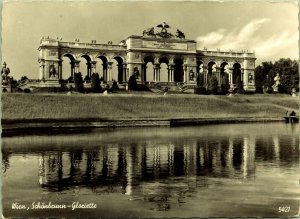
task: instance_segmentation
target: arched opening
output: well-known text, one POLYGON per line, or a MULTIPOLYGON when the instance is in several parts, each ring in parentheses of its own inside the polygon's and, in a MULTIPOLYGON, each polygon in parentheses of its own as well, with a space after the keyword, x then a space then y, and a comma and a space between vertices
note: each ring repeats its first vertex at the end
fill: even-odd
POLYGON ((183 60, 180 58, 176 58, 174 61, 174 82, 183 82, 184 73, 183 66, 183 60))
POLYGON ((167 57, 161 57, 159 60, 160 66, 160 70, 159 81, 162 82, 168 82, 169 77, 168 66, 169 61, 167 57))
POLYGON ((241 65, 239 63, 235 63, 233 66, 233 74, 232 78, 233 76, 232 81, 233 79, 232 83, 236 85, 239 83, 241 83, 242 79, 241 70, 241 65))
POLYGON ((98 73, 100 77, 101 80, 107 82, 107 63, 108 61, 106 57, 101 55, 97 57, 96 69, 96 73, 98 73))
POLYGON ((220 67, 220 79, 222 94, 227 94, 229 90, 230 86, 229 70, 229 66, 227 62, 223 62, 220 67))
POLYGON ((217 75, 217 66, 215 62, 214 61, 210 61, 212 62, 209 62, 207 67, 208 69, 207 75, 207 79, 208 81, 213 77, 215 77, 216 79, 217 75))
POLYGON ((61 79, 67 79, 71 81, 74 79, 75 65, 74 60, 75 62, 75 59, 73 55, 69 54, 65 54, 64 56, 63 54, 61 61, 61 79))
POLYGON ((79 66, 79 72, 81 72, 82 76, 85 81, 89 81, 91 77, 91 58, 87 55, 82 55, 78 60, 80 61, 79 66))
POLYGON ((146 56, 144 59, 143 70, 144 74, 143 75, 144 79, 143 77, 144 82, 154 81, 154 58, 151 56, 146 56))
POLYGON ((113 58, 112 63, 113 61, 112 70, 112 78, 113 80, 117 80, 119 83, 123 83, 123 81, 125 81, 123 77, 123 59, 121 57, 117 56, 113 58))
POLYGON ((223 62, 220 67, 220 76, 221 84, 224 84, 225 82, 224 80, 228 79, 228 84, 229 82, 229 75, 228 77, 229 71, 229 66, 227 62, 223 62))

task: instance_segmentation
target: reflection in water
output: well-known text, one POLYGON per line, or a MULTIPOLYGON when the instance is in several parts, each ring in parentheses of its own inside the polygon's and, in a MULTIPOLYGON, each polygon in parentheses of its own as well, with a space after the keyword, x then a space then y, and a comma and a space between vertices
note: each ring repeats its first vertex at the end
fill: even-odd
MULTIPOLYGON (((174 138, 144 140, 131 138, 131 142, 126 141, 110 142, 91 140, 94 146, 85 148, 84 141, 79 141, 80 145, 73 143, 72 147, 62 147, 56 148, 51 146, 51 141, 46 143, 50 145, 45 149, 35 147, 21 153, 38 156, 38 181, 41 187, 51 192, 68 190, 78 186, 88 188, 97 193, 120 193, 128 195, 141 197, 149 202, 155 202, 159 211, 170 211, 174 197, 179 207, 188 201, 189 197, 193 197, 197 191, 197 187, 208 186, 203 177, 237 179, 249 181, 254 181, 256 169, 256 162, 262 162, 288 166, 299 165, 299 135, 259 135, 243 133, 236 135, 221 135, 217 136, 205 135, 178 139, 174 138)), ((2 170, 4 174, 10 167, 10 161, 12 154, 17 153, 17 149, 11 149, 12 145, 6 145, 9 140, 3 146, 2 170)))

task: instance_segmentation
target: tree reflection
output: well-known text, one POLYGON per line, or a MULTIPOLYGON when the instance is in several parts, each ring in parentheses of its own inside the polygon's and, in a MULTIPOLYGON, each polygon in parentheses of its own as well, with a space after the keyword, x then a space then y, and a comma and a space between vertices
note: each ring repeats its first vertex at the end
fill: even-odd
MULTIPOLYGON (((33 150, 26 153, 36 153, 39 157, 39 166, 38 181, 44 189, 59 191, 80 187, 90 188, 97 193, 120 193, 132 196, 143 196, 145 200, 156 203, 158 210, 166 211, 171 208, 170 199, 176 197, 178 205, 184 205, 186 196, 191 196, 197 187, 205 185, 205 181, 209 178, 230 178, 252 180, 255 174, 255 162, 276 162, 285 165, 293 165, 299 161, 299 135, 275 135, 266 137, 245 134, 238 136, 233 135, 225 136, 202 136, 184 140, 164 139, 164 141, 134 141, 130 142, 105 144, 100 142, 99 146, 87 149, 79 146, 71 149, 61 149, 49 151, 33 150)), ((13 152, 6 150, 2 150, 2 169, 5 173, 10 167, 10 161, 13 152)))

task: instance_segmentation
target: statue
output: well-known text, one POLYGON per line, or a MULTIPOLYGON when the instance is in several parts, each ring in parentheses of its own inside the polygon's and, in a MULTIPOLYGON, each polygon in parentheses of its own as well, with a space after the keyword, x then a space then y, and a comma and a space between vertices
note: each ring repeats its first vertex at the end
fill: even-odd
POLYGON ((280 79, 281 79, 279 74, 278 72, 274 78, 274 82, 275 82, 272 87, 274 92, 278 92, 278 87, 280 84, 280 79))
POLYGON ((180 39, 185 39, 185 34, 181 31, 178 29, 177 28, 176 37, 180 39))
POLYGON ((155 37, 156 36, 154 32, 154 27, 150 27, 152 28, 145 29, 143 32, 143 36, 147 35, 148 36, 154 36, 155 37))
POLYGON ((8 82, 9 77, 8 76, 10 72, 10 70, 7 66, 6 68, 6 63, 4 60, 1 72, 2 77, 2 81, 4 82, 8 82))
POLYGON ((170 27, 166 22, 163 22, 163 23, 156 26, 162 28, 161 31, 162 32, 166 33, 167 32, 167 28, 171 28, 170 27))
POLYGON ((164 23, 157 25, 157 27, 162 28, 161 31, 156 34, 158 36, 164 38, 169 38, 173 37, 173 34, 167 32, 167 28, 171 28, 170 27, 166 22, 162 22, 164 23))
POLYGON ((254 83, 254 79, 252 74, 249 74, 248 77, 248 82, 249 84, 253 84, 254 83))
POLYGON ((194 81, 195 75, 193 71, 194 70, 190 70, 189 75, 189 79, 190 81, 194 81))
POLYGON ((50 78, 52 78, 56 77, 56 70, 54 65, 50 65, 49 68, 50 78))

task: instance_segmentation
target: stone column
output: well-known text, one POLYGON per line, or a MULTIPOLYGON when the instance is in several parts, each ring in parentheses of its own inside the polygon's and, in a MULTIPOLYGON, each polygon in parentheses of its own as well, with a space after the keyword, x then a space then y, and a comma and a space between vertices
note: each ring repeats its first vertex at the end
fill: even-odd
POLYGON ((244 84, 245 79, 244 81, 244 68, 241 68, 241 80, 244 84))
POLYGON ((146 67, 144 63, 141 65, 140 80, 142 83, 143 85, 145 81, 145 75, 146 67))
POLYGON ((232 85, 233 85, 233 68, 229 68, 230 72, 229 73, 229 84, 232 85))
POLYGON ((170 82, 174 82, 174 64, 169 64, 169 74, 168 81, 170 82))
POLYGON ((91 75, 91 63, 89 62, 86 63, 87 67, 87 75, 90 79, 91 75))
POLYGON ((244 86, 248 87, 246 86, 248 86, 248 81, 249 67, 249 62, 246 58, 244 61, 244 71, 243 78, 244 86))
POLYGON ((221 77, 220 73, 221 69, 220 67, 216 67, 217 81, 218 79, 218 86, 222 85, 221 84, 221 77))
POLYGON ((70 63, 71 69, 71 78, 73 81, 74 78, 74 74, 75 64, 72 60, 70 63))
POLYGON ((106 81, 107 81, 107 63, 104 63, 102 64, 103 68, 102 66, 103 70, 103 80, 106 81))
POLYGON ((160 74, 159 70, 160 68, 160 64, 154 64, 154 80, 155 82, 159 82, 160 80, 160 74))
POLYGON ((123 63, 123 81, 127 81, 127 64, 125 63, 123 63))
POLYGON ((61 59, 58 63, 58 78, 59 80, 62 79, 62 61, 61 59))
POLYGON ((156 67, 153 67, 154 71, 152 72, 154 73, 153 78, 154 82, 156 82, 156 67))
POLYGON ((98 62, 94 61, 91 61, 91 71, 90 78, 92 74, 96 73, 96 63, 98 62))
POLYGON ((160 82, 160 65, 157 69, 157 74, 158 72, 157 76, 158 78, 158 82, 160 82))
POLYGON ((45 65, 44 61, 41 61, 40 64, 39 78, 40 80, 44 80, 45 78, 45 65))
POLYGON ((187 64, 185 64, 183 65, 184 75, 183 82, 186 83, 187 81, 187 68, 188 70, 187 64))
POLYGON ((43 78, 43 68, 41 64, 40 63, 39 70, 39 80, 42 80, 43 78))
POLYGON ((207 67, 205 66, 203 66, 203 86, 206 87, 207 83, 207 67))
POLYGON ((78 73, 79 71, 79 67, 80 61, 79 60, 75 60, 74 63, 74 73, 78 73))
POLYGON ((113 63, 112 62, 108 62, 107 65, 107 82, 112 81, 112 65, 113 63))

